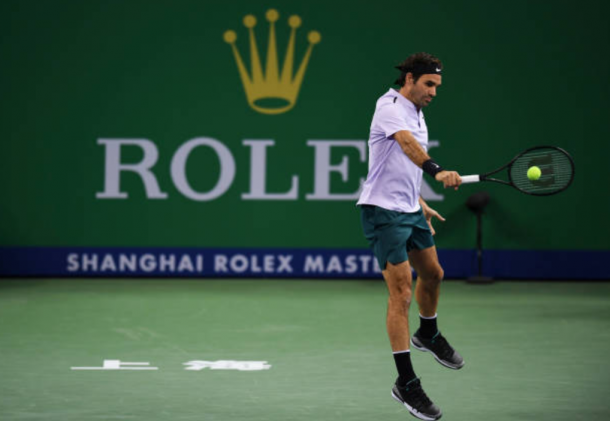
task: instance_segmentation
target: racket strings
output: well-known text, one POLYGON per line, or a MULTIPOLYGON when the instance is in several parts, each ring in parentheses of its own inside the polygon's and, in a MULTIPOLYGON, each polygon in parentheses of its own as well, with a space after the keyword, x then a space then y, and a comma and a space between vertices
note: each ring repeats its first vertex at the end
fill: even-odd
POLYGON ((564 189, 571 183, 574 173, 574 168, 573 163, 569 156, 559 149, 551 148, 538 148, 525 153, 517 158, 510 167, 509 176, 515 186, 519 189, 527 193, 543 195, 555 193, 564 189), (539 179, 535 180, 530 180, 527 175, 528 169, 536 165, 541 171, 541 175, 539 179))

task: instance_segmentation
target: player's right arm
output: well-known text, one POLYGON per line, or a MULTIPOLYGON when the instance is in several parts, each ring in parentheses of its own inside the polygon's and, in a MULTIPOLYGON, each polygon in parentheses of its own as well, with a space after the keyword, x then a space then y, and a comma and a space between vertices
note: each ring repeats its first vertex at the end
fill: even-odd
MULTIPOLYGON (((398 143, 403 151, 415 164, 421 168, 424 163, 431 158, 421 146, 410 132, 406 130, 400 130, 394 134, 394 138, 398 143)), ((442 170, 435 175, 436 180, 443 183, 444 188, 453 187, 457 190, 458 187, 461 183, 461 179, 458 173, 455 171, 442 170)))

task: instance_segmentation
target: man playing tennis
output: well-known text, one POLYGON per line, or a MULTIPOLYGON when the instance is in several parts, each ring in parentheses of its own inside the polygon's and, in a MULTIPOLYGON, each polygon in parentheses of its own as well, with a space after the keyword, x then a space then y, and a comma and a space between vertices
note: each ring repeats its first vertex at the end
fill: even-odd
POLYGON ((446 187, 458 188, 462 180, 457 172, 444 170, 427 155, 428 133, 422 110, 436 95, 436 90, 441 84, 442 62, 426 52, 410 55, 398 68, 402 73, 395 83, 400 86, 399 90, 391 89, 378 100, 372 122, 369 141, 369 170, 359 201, 364 233, 372 248, 382 270, 389 292, 387 319, 387 329, 399 376, 392 390, 392 396, 407 407, 411 414, 423 420, 436 420, 442 416, 440 408, 431 402, 423 390, 419 379, 415 375, 410 358, 408 313, 412 294, 412 266, 419 275, 414 294, 420 308, 420 326, 410 342, 418 350, 430 352, 440 364, 453 369, 460 369, 464 364, 463 359, 449 344, 437 329, 437 308, 443 271, 439 263, 433 237, 432 217, 445 220, 420 197, 420 188, 424 171, 446 187))

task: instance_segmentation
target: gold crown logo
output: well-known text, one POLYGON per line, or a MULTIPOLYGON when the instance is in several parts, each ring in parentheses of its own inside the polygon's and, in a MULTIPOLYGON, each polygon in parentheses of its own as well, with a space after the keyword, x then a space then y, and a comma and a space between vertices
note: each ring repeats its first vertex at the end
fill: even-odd
POLYGON ((279 114, 290 110, 295 104, 311 54, 314 45, 320 42, 321 37, 318 31, 311 31, 308 35, 309 46, 296 73, 293 76, 295 45, 296 31, 301 25, 301 17, 294 15, 289 17, 288 21, 291 31, 285 58, 280 75, 276 40, 275 23, 279 18, 279 14, 275 9, 271 9, 265 14, 270 26, 265 74, 263 72, 254 32, 257 21, 253 15, 244 16, 243 23, 249 32, 251 68, 251 74, 248 73, 240 54, 235 44, 237 37, 235 31, 229 30, 224 33, 224 40, 231 46, 249 105, 256 111, 266 114, 279 114))

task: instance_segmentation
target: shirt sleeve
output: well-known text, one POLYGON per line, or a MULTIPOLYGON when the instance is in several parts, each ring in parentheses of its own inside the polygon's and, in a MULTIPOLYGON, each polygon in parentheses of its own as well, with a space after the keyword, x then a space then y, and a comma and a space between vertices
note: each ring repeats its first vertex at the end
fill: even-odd
POLYGON ((377 122, 378 129, 384 133, 387 138, 402 130, 410 130, 406 117, 401 115, 399 107, 392 104, 387 104, 378 111, 377 122))

